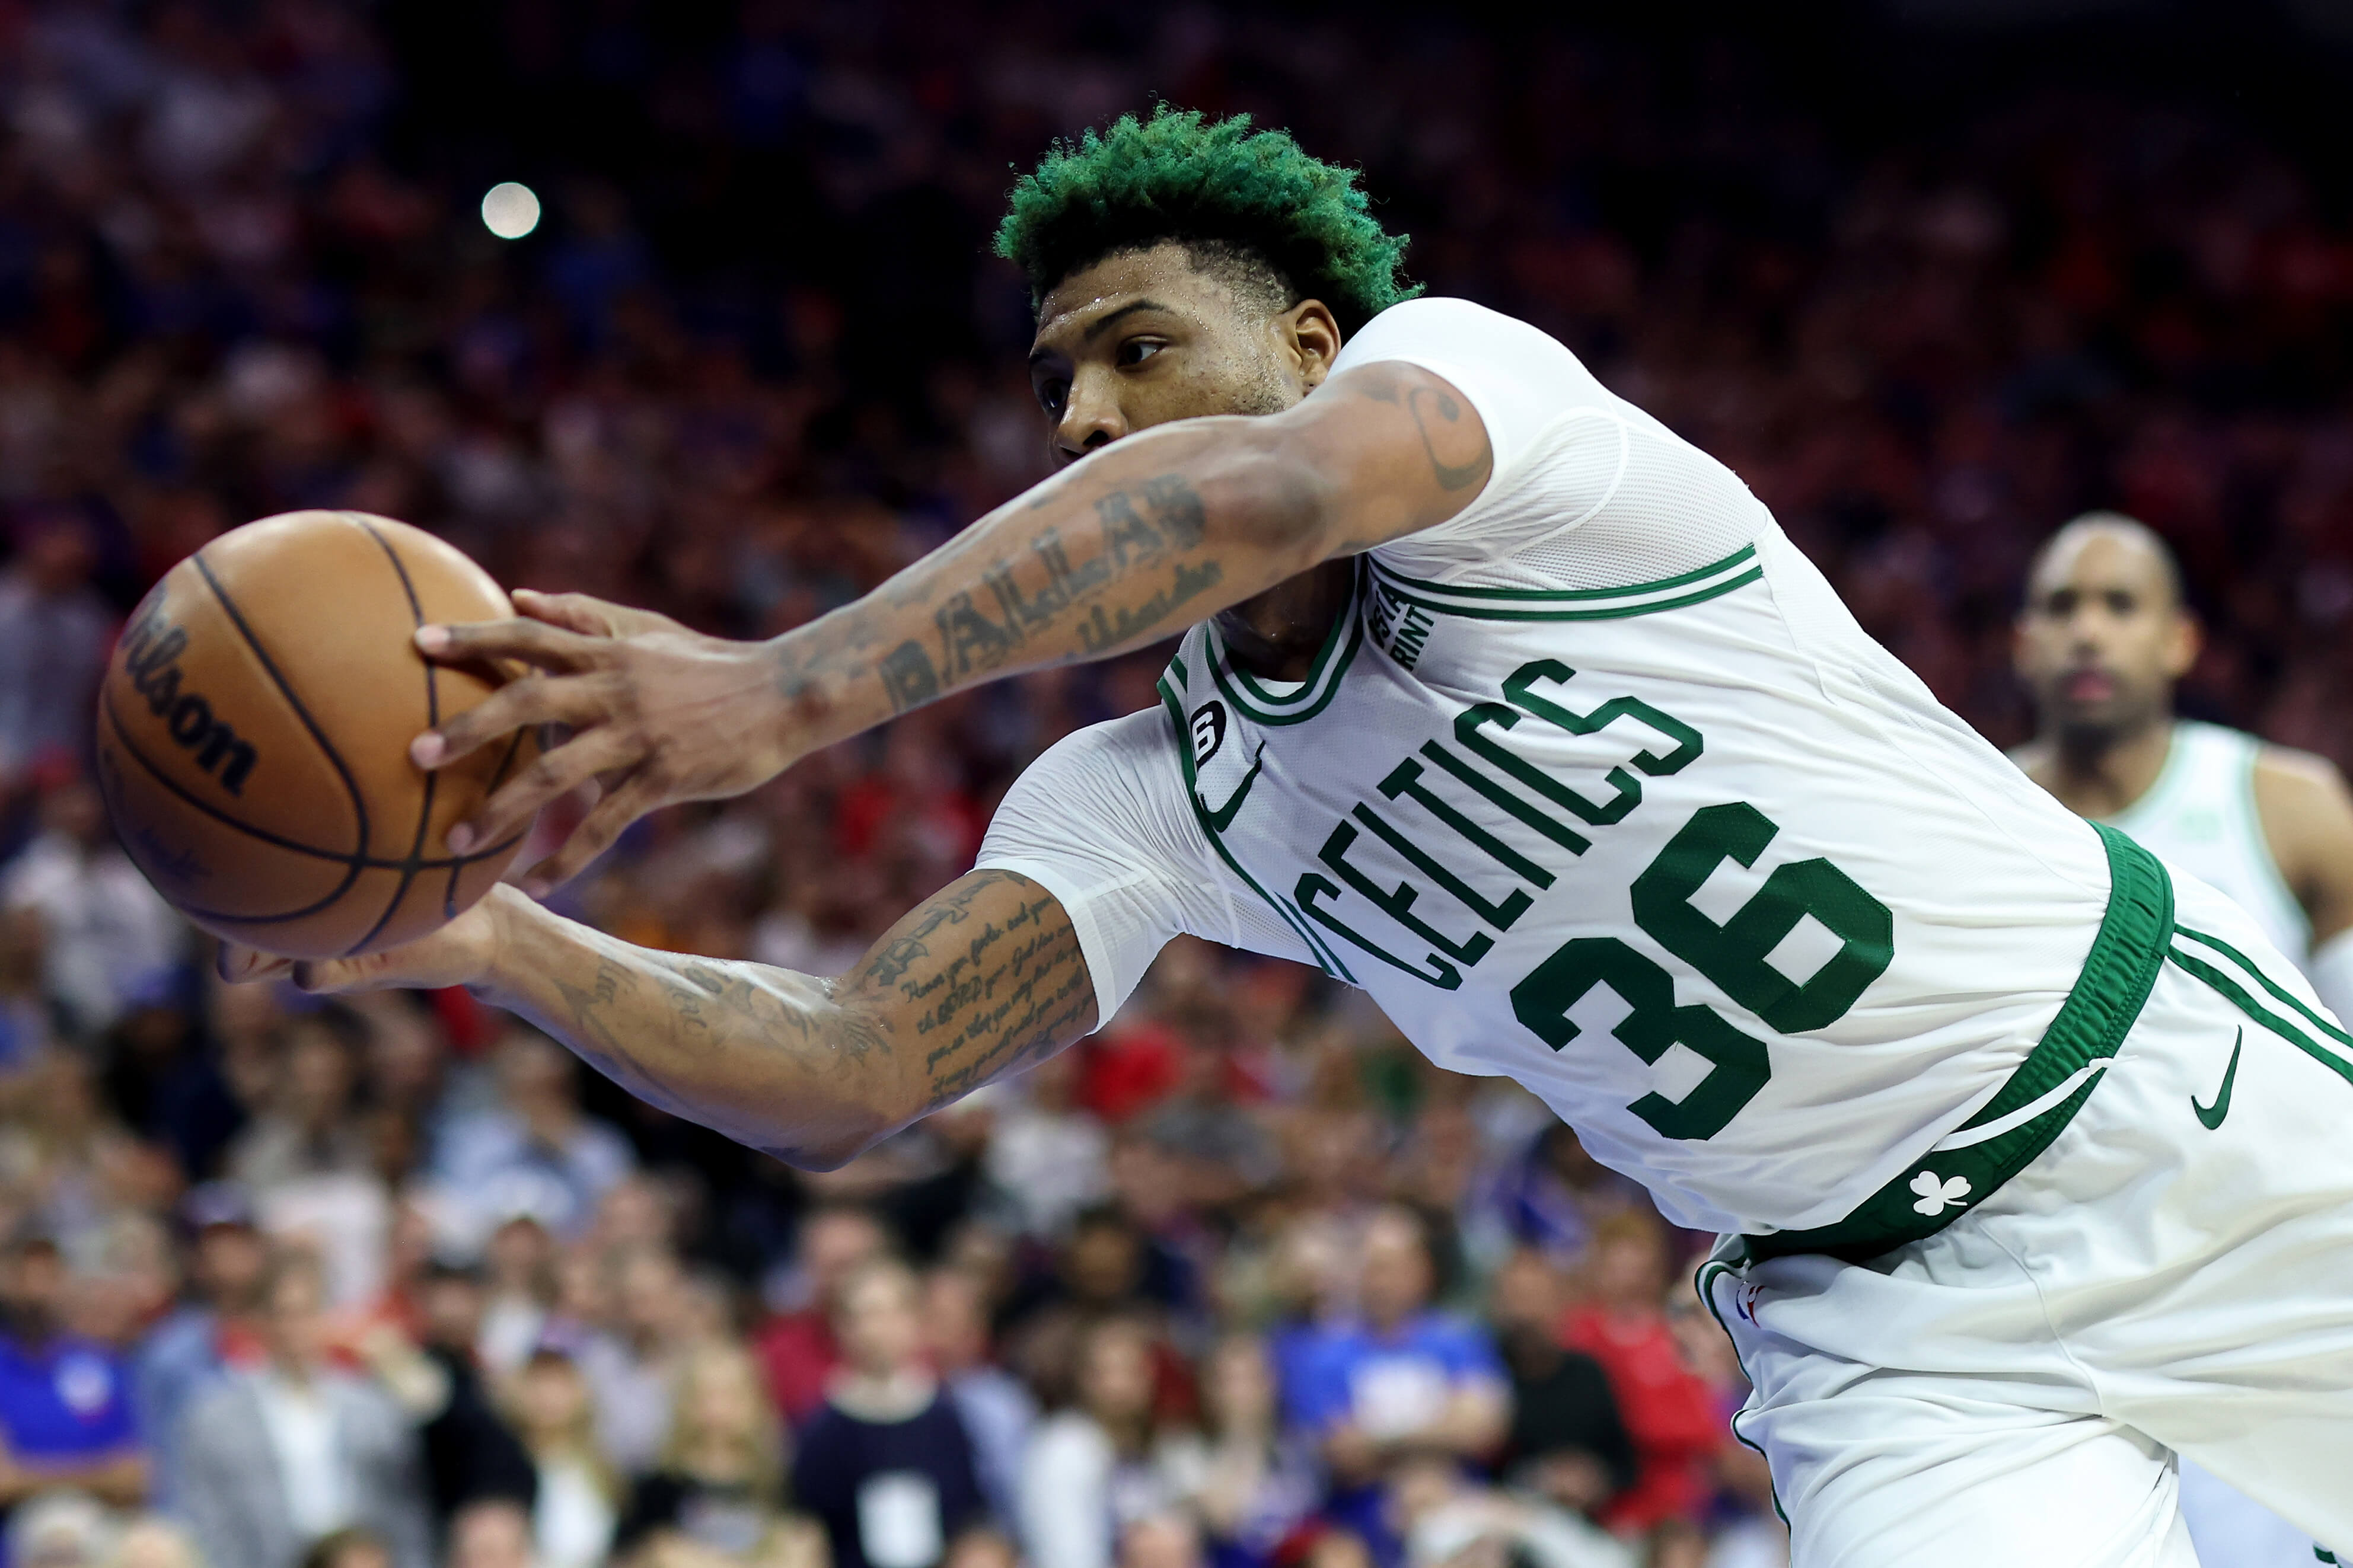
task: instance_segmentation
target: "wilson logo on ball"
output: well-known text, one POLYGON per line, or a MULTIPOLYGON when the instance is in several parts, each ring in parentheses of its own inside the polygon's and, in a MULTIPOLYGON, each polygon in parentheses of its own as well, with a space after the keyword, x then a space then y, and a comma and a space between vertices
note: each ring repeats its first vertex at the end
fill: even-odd
POLYGON ((145 700, 152 712, 163 720, 172 741, 192 753, 198 767, 212 775, 232 795, 239 795, 259 757, 255 747, 214 713, 206 697, 181 689, 184 679, 177 660, 188 641, 185 630, 164 620, 159 605, 147 609, 124 635, 124 658, 133 689, 145 700))

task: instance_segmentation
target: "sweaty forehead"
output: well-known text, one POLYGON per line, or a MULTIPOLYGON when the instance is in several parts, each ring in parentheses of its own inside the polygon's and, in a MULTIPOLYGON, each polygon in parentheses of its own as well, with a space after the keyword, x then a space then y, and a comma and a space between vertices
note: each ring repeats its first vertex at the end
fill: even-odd
POLYGON ((1231 303, 1231 291, 1222 283, 1194 268, 1179 246, 1166 244, 1148 249, 1116 253, 1073 273, 1048 292, 1040 303, 1035 346, 1073 352, 1083 344, 1090 331, 1112 316, 1144 304, 1195 319, 1205 318, 1221 302, 1231 303))

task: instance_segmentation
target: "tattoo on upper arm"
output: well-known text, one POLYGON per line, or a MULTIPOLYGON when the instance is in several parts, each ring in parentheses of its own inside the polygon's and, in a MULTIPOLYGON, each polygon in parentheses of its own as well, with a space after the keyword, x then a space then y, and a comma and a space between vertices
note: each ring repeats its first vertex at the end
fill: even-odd
POLYGON ((1451 492, 1478 486, 1489 477, 1493 465, 1492 440, 1482 432, 1475 451, 1462 437, 1462 400, 1454 394, 1427 384, 1419 374, 1377 364, 1351 374, 1350 384, 1356 395, 1393 405, 1402 405, 1413 418, 1434 478, 1441 490, 1451 492))
POLYGON ((1482 430, 1475 451, 1464 451, 1469 444, 1462 439, 1461 399, 1435 387, 1419 386, 1408 393, 1407 405, 1421 436, 1432 472, 1440 489, 1451 492, 1482 485, 1493 467, 1493 445, 1482 430), (1450 462, 1439 452, 1441 441, 1450 447, 1450 456, 1465 458, 1464 461, 1450 462), (1433 421, 1440 427, 1433 433, 1433 421))
POLYGON ((1095 1002, 1075 932, 1066 921, 1049 924, 1055 902, 1040 887, 1013 872, 985 869, 934 901, 916 925, 882 946, 849 984, 896 991, 902 1002, 921 1005, 913 1021, 914 1035, 932 1045, 924 1057, 929 1109, 936 1109, 995 1076, 1029 1064, 1072 1037, 1088 1019, 1095 1002), (984 919, 972 908, 981 895, 1008 886, 1025 895, 1009 914, 984 919))

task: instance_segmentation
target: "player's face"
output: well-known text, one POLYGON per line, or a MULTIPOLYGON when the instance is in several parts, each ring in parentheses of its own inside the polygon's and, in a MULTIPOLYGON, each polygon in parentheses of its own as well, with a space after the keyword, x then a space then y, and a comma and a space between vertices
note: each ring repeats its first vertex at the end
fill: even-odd
POLYGON ((2076 733, 2122 731, 2161 718, 2169 710, 2172 688, 2194 662, 2198 648, 2196 628, 2171 592, 2162 565, 2147 547, 2120 537, 2095 533, 2045 558, 2033 581, 2017 627, 2016 668, 2030 689, 2046 730, 2076 733))
POLYGON ((1181 247, 1166 243, 1150 249, 1117 254, 1071 276, 1044 299, 1029 363, 1032 388, 1050 423, 1056 462, 1064 465, 1129 434, 1171 421, 1205 416, 1271 414, 1292 406, 1322 380, 1339 342, 1325 308, 1311 300, 1271 318, 1239 300, 1228 285, 1192 268, 1181 247))

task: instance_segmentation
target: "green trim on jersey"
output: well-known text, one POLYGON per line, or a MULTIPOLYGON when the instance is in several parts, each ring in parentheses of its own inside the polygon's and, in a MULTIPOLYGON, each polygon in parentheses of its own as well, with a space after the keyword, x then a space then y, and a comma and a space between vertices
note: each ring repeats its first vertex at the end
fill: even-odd
MULTIPOLYGON (((2257 1024, 2284 1038, 2349 1081, 2353 1081, 2353 1063, 2339 1052, 2330 1050, 2296 1024, 2266 1007, 2228 973, 2177 944, 2168 954, 2176 965, 2218 992, 2257 1024)), ((2306 1019, 2315 1031, 2348 1050, 2353 1050, 2353 1035, 2333 1024, 2280 984, 2239 950, 2214 937, 2185 928, 2177 928, 2174 935, 2227 959, 2271 996, 2306 1019)))
POLYGON ((1180 695, 1165 675, 1155 686, 1169 717, 1188 799, 1204 832, 1220 858, 1248 887, 1268 903, 1302 939, 1326 973, 1355 984, 1355 978, 1334 952, 1317 940, 1305 921, 1269 892, 1243 868, 1224 845, 1213 816, 1199 797, 1189 731, 1180 695))
MULTIPOLYGON (((1352 575, 1351 597, 1325 637, 1304 680, 1292 692, 1274 691, 1232 661, 1213 620, 1207 624, 1206 661, 1214 683, 1238 710, 1260 724, 1281 726, 1306 721, 1320 713, 1335 696, 1364 640, 1363 618, 1360 613, 1364 574, 1360 566, 1352 575)), ((1187 680, 1181 662, 1176 664, 1179 680, 1187 680)))
POLYGON ((1406 576, 1370 556, 1372 574, 1384 596, 1440 613, 1476 619, 1508 621, 1567 621, 1623 618, 1697 605, 1762 579, 1763 569, 1756 563, 1757 547, 1750 545, 1704 567, 1653 582, 1605 589, 1548 590, 1451 585, 1406 576))
POLYGON ((2076 983, 2036 1047, 1984 1108, 1840 1222, 1824 1227, 1745 1237, 1746 1262, 1800 1253, 1823 1253, 1857 1262, 1935 1234, 1987 1198, 2050 1145, 2088 1098, 2144 1006, 2175 932, 2173 889, 2162 864, 2126 836, 2094 822, 2105 847, 2113 879, 2108 907, 2076 983))

